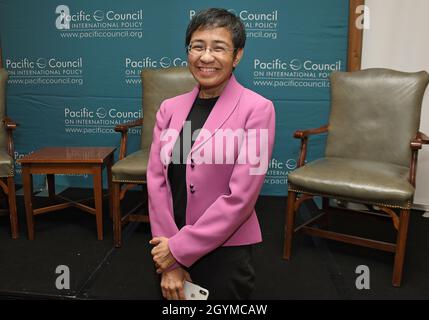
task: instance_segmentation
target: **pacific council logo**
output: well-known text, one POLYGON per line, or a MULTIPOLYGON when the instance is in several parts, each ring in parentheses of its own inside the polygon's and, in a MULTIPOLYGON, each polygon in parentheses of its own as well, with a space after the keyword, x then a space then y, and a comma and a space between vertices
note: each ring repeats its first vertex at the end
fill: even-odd
POLYGON ((96 10, 93 15, 94 19, 98 22, 103 21, 104 19, 104 12, 101 10, 96 10))
POLYGON ((171 66, 171 59, 168 57, 164 57, 162 58, 161 58, 159 62, 161 67, 163 68, 167 68, 171 66))
POLYGON ((37 68, 44 69, 46 67, 47 63, 45 58, 38 58, 36 62, 36 65, 39 67, 37 68))
POLYGON ((97 109, 96 112, 97 116, 102 119, 104 119, 106 116, 107 115, 107 111, 102 107, 101 107, 97 109))
POLYGON ((301 69, 302 65, 301 61, 298 59, 293 59, 292 61, 291 59, 289 66, 290 64, 290 68, 294 71, 297 71, 301 69))

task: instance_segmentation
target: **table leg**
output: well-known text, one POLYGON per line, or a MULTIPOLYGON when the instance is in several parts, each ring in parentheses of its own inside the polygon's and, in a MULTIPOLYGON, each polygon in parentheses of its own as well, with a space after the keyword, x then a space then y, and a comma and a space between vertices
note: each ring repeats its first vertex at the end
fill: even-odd
POLYGON ((121 221, 120 198, 120 192, 121 184, 117 182, 115 182, 112 187, 113 191, 112 197, 113 217, 113 226, 114 244, 117 248, 121 247, 122 239, 121 230, 122 226, 121 221))
POLYGON ((33 189, 33 183, 32 174, 30 173, 30 169, 27 165, 23 164, 22 167, 22 177, 24 193, 25 208, 26 210, 27 225, 28 239, 30 240, 34 240, 34 230, 33 209, 32 205, 33 189))
POLYGON ((102 192, 103 192, 102 187, 102 166, 98 165, 94 167, 93 175, 94 191, 94 197, 96 217, 97 228, 97 232, 98 240, 103 240, 103 234, 102 213, 102 199, 103 201, 102 192))
POLYGON ((47 174, 48 189, 49 197, 52 200, 55 196, 55 175, 53 174, 47 174))
POLYGON ((113 198, 112 179, 112 175, 111 168, 113 164, 113 153, 109 158, 109 159, 106 166, 108 182, 108 186, 109 206, 109 213, 111 220, 113 217, 113 198))

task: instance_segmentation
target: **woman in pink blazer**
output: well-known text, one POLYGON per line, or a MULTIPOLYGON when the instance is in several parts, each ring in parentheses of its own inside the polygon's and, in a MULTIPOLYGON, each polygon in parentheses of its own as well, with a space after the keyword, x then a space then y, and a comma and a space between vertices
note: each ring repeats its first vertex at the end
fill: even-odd
POLYGON ((194 16, 187 29, 186 38, 189 68, 198 84, 191 92, 166 100, 161 105, 157 115, 148 165, 147 178, 150 220, 153 239, 149 242, 154 245, 152 253, 157 272, 161 274, 161 290, 166 299, 184 299, 184 280, 191 281, 209 290, 209 299, 247 299, 253 290, 255 278, 251 253, 251 245, 262 241, 260 228, 254 207, 264 180, 273 148, 275 132, 275 114, 272 102, 239 84, 232 73, 242 57, 246 37, 243 24, 238 17, 224 9, 207 9, 194 16))

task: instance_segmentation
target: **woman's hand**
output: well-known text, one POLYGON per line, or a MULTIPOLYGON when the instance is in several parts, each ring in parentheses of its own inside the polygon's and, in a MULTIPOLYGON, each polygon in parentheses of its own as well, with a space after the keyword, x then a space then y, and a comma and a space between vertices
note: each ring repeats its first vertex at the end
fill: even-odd
POLYGON ((165 272, 162 275, 161 284, 161 288, 163 297, 169 300, 186 300, 184 292, 184 281, 186 280, 191 282, 190 274, 183 269, 179 267, 171 271, 165 272))
POLYGON ((156 272, 159 274, 165 271, 176 262, 175 258, 171 253, 168 244, 168 238, 162 237, 154 237, 149 243, 156 246, 152 249, 151 253, 153 257, 154 262, 157 269, 156 272))

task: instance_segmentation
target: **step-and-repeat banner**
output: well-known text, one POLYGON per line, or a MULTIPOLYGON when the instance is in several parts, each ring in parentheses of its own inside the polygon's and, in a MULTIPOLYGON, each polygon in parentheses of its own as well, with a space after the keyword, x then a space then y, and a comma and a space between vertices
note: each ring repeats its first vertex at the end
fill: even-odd
MULTIPOLYGON (((14 134, 17 160, 43 146, 119 146, 120 135, 113 130, 115 125, 141 117, 141 88, 140 71, 145 68, 164 68, 188 65, 184 41, 186 26, 195 13, 207 7, 224 7, 238 15, 246 25, 247 39, 244 57, 235 72, 237 79, 245 86, 272 100, 276 108, 276 142, 262 194, 271 195, 286 195, 288 172, 295 168, 299 150, 299 141, 291 137, 296 129, 318 127, 326 123, 329 111, 329 74, 335 70, 345 70, 347 52, 348 0, 283 0, 249 1, 245 0, 227 1, 130 0, 58 1, 0 0, 0 32, 4 66, 10 74, 7 91, 7 113, 20 125, 14 134)), ((326 136, 310 138, 308 161, 322 156, 326 136)), ((87 177, 61 176, 55 181, 66 186, 92 186, 92 179, 87 177)), ((136 150, 139 144, 140 129, 132 129, 129 138, 129 152, 136 150)), ((17 182, 21 181, 19 164, 16 164, 17 182)), ((45 181, 41 177, 35 181, 41 185, 45 181)))

